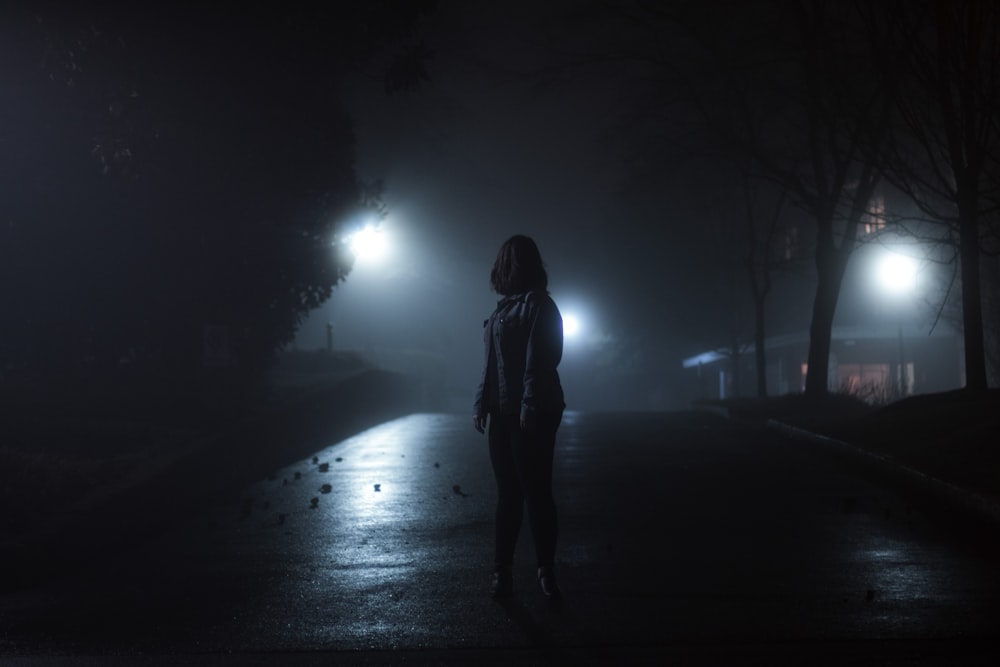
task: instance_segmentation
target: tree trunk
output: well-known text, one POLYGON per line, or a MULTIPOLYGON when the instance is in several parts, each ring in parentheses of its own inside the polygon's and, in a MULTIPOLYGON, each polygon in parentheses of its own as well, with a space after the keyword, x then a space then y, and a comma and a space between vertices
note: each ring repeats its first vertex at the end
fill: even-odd
POLYGON ((757 387, 757 396, 764 399, 767 395, 766 351, 765 346, 766 337, 765 334, 765 315, 764 310, 765 300, 763 295, 755 295, 755 356, 757 387))
POLYGON ((980 252, 977 217, 974 211, 969 214, 960 210, 960 219, 959 224, 960 238, 959 251, 962 286, 961 296, 964 346, 964 358, 967 389, 974 392, 985 392, 988 387, 986 367, 979 262, 980 252))
POLYGON ((832 334, 832 325, 837 299, 837 287, 830 287, 830 281, 821 276, 817 286, 810 328, 810 341, 807 362, 807 372, 805 390, 805 395, 816 397, 826 395, 828 391, 829 372, 828 368, 832 334))
POLYGON ((731 388, 730 397, 740 397, 741 393, 741 361, 740 344, 738 338, 734 337, 731 344, 731 352, 730 356, 731 362, 731 388))
POLYGON ((805 394, 814 397, 824 396, 829 393, 829 364, 832 336, 832 328, 842 282, 852 246, 845 238, 840 249, 832 243, 832 232, 825 243, 821 240, 816 254, 817 270, 817 284, 810 327, 810 339, 805 394))

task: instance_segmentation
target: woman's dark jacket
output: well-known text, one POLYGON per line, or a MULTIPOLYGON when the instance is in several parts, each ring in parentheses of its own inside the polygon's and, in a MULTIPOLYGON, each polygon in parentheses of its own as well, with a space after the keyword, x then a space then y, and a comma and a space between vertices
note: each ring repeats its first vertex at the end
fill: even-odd
POLYGON ((557 370, 562 355, 563 341, 562 319, 556 304, 543 289, 503 298, 489 319, 484 322, 484 367, 474 403, 474 415, 483 416, 489 413, 498 414, 519 415, 526 420, 532 419, 536 413, 561 413, 565 406, 564 397, 557 370))

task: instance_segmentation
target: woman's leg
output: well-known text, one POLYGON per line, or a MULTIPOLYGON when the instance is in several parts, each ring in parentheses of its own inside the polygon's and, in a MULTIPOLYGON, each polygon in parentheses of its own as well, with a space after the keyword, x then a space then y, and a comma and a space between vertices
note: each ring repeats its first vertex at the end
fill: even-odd
POLYGON ((501 416, 491 416, 488 437, 491 462, 497 485, 498 498, 495 519, 495 567, 500 568, 509 568, 512 563, 522 521, 524 500, 521 483, 514 457, 515 442, 520 436, 520 429, 517 416, 501 416))
POLYGON ((558 518, 552 490, 553 463, 556 433, 561 420, 561 413, 539 415, 535 428, 529 432, 522 431, 518 426, 516 436, 512 438, 513 445, 512 450, 514 462, 520 482, 531 528, 539 567, 548 568, 553 567, 558 529, 558 518))

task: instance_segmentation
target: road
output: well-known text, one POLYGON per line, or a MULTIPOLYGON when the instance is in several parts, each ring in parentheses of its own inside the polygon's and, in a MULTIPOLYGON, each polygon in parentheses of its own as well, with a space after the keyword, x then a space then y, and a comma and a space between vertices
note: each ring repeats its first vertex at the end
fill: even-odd
POLYGON ((558 604, 543 600, 534 584, 530 537, 525 529, 515 565, 515 597, 502 605, 488 598, 494 491, 485 442, 465 415, 417 414, 390 421, 333 445, 180 519, 169 533, 107 557, 99 567, 0 599, 0 652, 9 664, 327 664, 456 664, 507 663, 639 664, 671 658, 685 664, 993 664, 1000 651, 1000 570, 996 535, 927 506, 814 447, 763 429, 741 428, 708 414, 567 414, 559 433, 555 477, 561 529, 558 563, 565 598, 558 604))

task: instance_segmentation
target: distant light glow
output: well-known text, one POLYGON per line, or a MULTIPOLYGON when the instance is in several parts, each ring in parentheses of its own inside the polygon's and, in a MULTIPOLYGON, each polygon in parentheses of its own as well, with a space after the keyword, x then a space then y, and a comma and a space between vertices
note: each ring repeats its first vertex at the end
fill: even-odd
POLYGON ((349 245, 356 258, 363 261, 373 261, 381 259, 386 254, 388 245, 385 234, 382 230, 374 225, 367 225, 349 238, 349 245))
POLYGON ((893 253, 887 253, 880 262, 878 268, 878 279, 881 286, 888 292, 892 294, 901 295, 911 290, 915 284, 917 273, 917 263, 915 259, 904 255, 893 253))
POLYGON ((565 337, 571 338, 577 335, 580 331, 580 323, 577 317, 571 314, 565 314, 563 317, 563 332, 565 337))
POLYGON ((683 360, 682 364, 684 368, 691 368, 711 363, 728 358, 724 352, 716 350, 711 350, 683 360))

